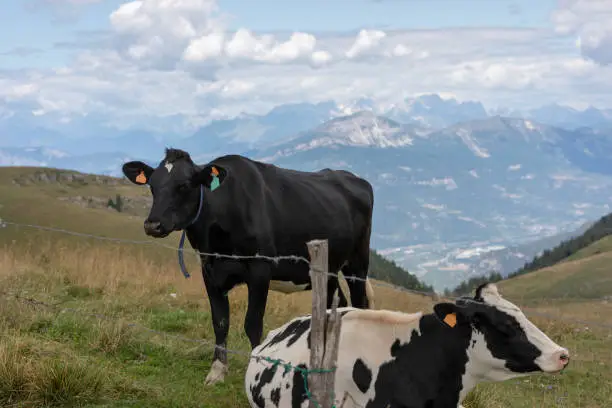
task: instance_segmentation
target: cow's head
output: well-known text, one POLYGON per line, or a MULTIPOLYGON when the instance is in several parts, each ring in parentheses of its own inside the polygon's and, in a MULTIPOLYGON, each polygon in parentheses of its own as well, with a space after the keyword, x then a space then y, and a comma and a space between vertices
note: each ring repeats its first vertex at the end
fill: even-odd
POLYGON ((465 298, 457 300, 456 304, 448 303, 441 303, 434 306, 434 312, 450 326, 469 325, 473 328, 472 341, 468 351, 470 358, 470 369, 478 371, 481 376, 493 381, 499 381, 536 372, 557 373, 564 369, 569 364, 569 352, 552 340, 530 321, 517 306, 502 297, 494 284, 484 284, 477 288, 474 298, 465 298))
POLYGON ((139 185, 149 185, 153 198, 153 203, 148 216, 144 223, 145 234, 155 237, 165 237, 173 231, 184 229, 195 219, 200 202, 200 186, 208 190, 213 190, 222 183, 227 174, 226 169, 216 165, 197 166, 191 159, 188 153, 177 149, 166 149, 165 158, 160 163, 157 168, 153 168, 140 161, 133 161, 125 163, 122 168, 124 175, 132 182, 139 185))

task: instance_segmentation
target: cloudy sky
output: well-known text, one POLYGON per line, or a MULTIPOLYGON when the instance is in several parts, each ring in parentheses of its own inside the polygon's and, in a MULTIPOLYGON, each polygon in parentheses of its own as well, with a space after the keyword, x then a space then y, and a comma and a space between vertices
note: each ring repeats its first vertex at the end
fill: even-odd
POLYGON ((343 102, 362 97, 372 97, 387 104, 415 94, 437 92, 482 101, 489 107, 503 106, 522 108, 554 102, 580 107, 591 105, 612 109, 612 0, 141 0, 4 0, 0 13, 0 102, 33 107, 38 115, 57 111, 68 116, 95 112, 119 118, 145 114, 156 116, 179 115, 202 119, 246 112, 261 113, 275 105, 290 102, 333 100, 343 102))

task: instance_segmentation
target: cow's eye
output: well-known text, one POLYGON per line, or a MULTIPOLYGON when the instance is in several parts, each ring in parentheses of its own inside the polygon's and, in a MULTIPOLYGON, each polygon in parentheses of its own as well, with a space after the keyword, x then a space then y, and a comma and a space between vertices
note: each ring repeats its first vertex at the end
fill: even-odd
POLYGON ((184 183, 177 185, 177 189, 179 193, 184 193, 188 191, 189 189, 189 184, 185 183, 184 183))

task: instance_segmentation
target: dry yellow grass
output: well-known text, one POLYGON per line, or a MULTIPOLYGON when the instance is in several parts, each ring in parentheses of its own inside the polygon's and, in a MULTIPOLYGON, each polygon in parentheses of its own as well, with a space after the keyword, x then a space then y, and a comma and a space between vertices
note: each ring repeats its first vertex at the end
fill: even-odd
MULTIPOLYGON (((116 321, 102 321, 76 313, 58 313, 21 304, 7 298, 0 300, 0 325, 2 336, 0 352, 0 402, 23 404, 18 406, 59 406, 63 405, 119 407, 127 406, 158 407, 247 407, 242 384, 246 359, 241 356, 231 357, 228 381, 214 388, 204 388, 203 381, 210 363, 211 350, 210 346, 173 339, 127 326, 130 321, 161 331, 212 342, 214 338, 204 286, 195 260, 188 256, 188 265, 193 277, 186 281, 179 272, 174 251, 131 245, 35 239, 20 241, 0 249, 0 288, 63 307, 112 316, 116 321), (72 383, 82 377, 88 385, 84 388, 72 383), (158 256, 153 261, 150 256, 153 252, 158 256)), ((534 321, 556 340, 569 347, 573 354, 572 367, 567 373, 557 377, 541 376, 500 384, 480 386, 465 407, 605 407, 612 397, 612 333, 608 331, 534 317, 534 321)), ((265 318, 265 331, 269 330, 298 315, 310 313, 310 293, 287 295, 271 292, 265 318)), ((433 304, 429 297, 409 294, 374 285, 377 307, 392 310, 429 312, 433 304)), ((239 287, 230 293, 231 311, 231 326, 228 348, 250 350, 242 326, 247 304, 245 287, 239 287)), ((606 321, 608 316, 589 311, 610 307, 602 303, 582 303, 534 306, 534 310, 606 321)))

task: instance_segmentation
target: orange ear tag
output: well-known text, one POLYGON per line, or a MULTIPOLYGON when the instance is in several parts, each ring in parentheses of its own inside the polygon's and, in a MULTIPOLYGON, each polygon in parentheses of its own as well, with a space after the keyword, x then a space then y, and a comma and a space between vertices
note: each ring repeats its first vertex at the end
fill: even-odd
POLYGON ((213 166, 212 168, 212 172, 211 175, 216 176, 220 175, 219 174, 218 169, 217 171, 216 167, 213 166))
POLYGON ((136 182, 142 184, 146 184, 147 180, 146 175, 145 177, 144 171, 141 170, 141 171, 137 177, 136 178, 136 182))
POLYGON ((455 313, 450 313, 445 316, 444 321, 447 325, 451 327, 455 327, 456 326, 457 318, 455 313))

